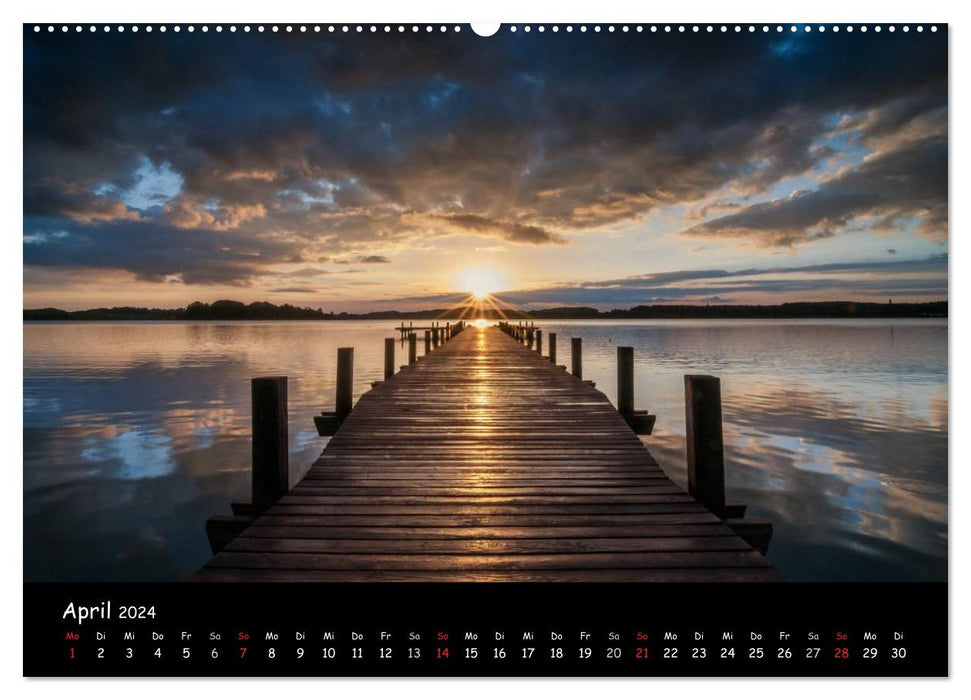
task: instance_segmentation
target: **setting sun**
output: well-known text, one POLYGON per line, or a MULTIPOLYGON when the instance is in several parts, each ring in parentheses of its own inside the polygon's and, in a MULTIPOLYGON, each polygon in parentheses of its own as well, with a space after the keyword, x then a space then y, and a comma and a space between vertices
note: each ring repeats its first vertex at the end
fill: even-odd
POLYGON ((458 274, 455 285, 465 291, 469 292, 476 300, 482 300, 503 287, 504 279, 501 273, 495 268, 481 266, 465 269, 458 274))

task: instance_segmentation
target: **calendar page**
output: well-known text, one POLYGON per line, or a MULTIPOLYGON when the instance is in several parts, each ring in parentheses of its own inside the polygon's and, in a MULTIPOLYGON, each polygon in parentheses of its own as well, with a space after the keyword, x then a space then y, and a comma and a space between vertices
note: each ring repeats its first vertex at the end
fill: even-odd
POLYGON ((212 23, 23 25, 23 504, 24 676, 353 676, 901 677, 948 676, 948 26, 944 24, 452 24, 212 23))

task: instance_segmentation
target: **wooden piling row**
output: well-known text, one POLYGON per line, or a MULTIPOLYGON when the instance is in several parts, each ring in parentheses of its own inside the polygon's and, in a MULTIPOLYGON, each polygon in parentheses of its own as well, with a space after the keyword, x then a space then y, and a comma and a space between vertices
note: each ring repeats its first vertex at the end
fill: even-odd
MULTIPOLYGON (((521 345, 531 333, 538 350, 543 335, 531 325, 507 331, 514 341, 489 328, 457 343, 449 342, 462 326, 442 328, 439 341, 447 347, 366 393, 308 474, 292 491, 288 491, 286 377, 266 377, 253 380, 253 504, 233 504, 234 516, 215 516, 206 525, 216 557, 193 580, 289 580, 311 581, 444 580, 541 581, 635 580, 642 581, 781 580, 781 576, 755 551, 767 547, 772 526, 753 520, 738 521, 736 507, 726 502, 720 422, 718 379, 690 375, 685 379, 691 495, 670 481, 619 416, 635 412, 633 348, 618 350, 618 402, 615 410, 603 394, 565 371, 559 372, 521 345), (471 368, 488 401, 486 413, 470 411, 464 379, 471 368), (488 431, 468 430, 486 416, 488 431), (524 394, 538 398, 525 406, 519 397, 524 394), (414 407, 401 413, 388 407, 414 407), (416 392, 426 397, 415 405, 416 392)), ((353 353, 342 347, 338 354, 337 414, 353 385, 353 353)))
MULTIPOLYGON (((724 476, 725 471, 722 426, 720 379, 706 375, 686 375, 684 379, 688 489, 690 496, 719 518, 742 539, 764 554, 772 535, 772 523, 758 518, 743 520, 745 505, 726 502, 724 476)), ((214 553, 220 551, 256 518, 289 492, 287 376, 252 378, 252 504, 233 503, 234 516, 213 516, 207 523, 206 529, 214 553)), ((634 385, 634 348, 622 346, 617 348, 617 411, 636 434, 650 434, 656 418, 646 411, 635 410, 634 385)), ((314 418, 321 435, 333 435, 353 410, 353 348, 338 348, 335 411, 314 418)), ((543 331, 521 322, 517 325, 501 322, 499 328, 520 342, 542 354, 543 331)), ((465 327, 463 322, 424 330, 425 355, 440 344, 444 344, 465 327)), ((582 380, 582 339, 571 337, 571 375, 582 380)), ((384 379, 391 379, 394 374, 394 338, 385 338, 384 379)), ((416 362, 416 333, 408 332, 409 364, 416 362)), ((548 333, 549 359, 556 363, 556 333, 548 333)))
POLYGON ((394 329, 398 332, 400 340, 403 342, 407 339, 408 335, 417 331, 427 331, 432 334, 432 343, 435 344, 434 335, 438 335, 437 345, 442 345, 446 341, 462 330, 465 326, 464 321, 459 321, 454 324, 447 322, 443 325, 438 321, 432 321, 431 326, 424 328, 414 326, 414 322, 410 322, 406 326, 403 321, 399 326, 394 329))

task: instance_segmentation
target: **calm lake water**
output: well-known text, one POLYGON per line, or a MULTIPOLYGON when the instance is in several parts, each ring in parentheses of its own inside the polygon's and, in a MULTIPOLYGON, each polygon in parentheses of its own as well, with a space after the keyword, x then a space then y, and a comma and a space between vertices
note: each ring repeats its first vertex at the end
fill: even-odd
MULTIPOLYGON (((636 404, 659 415, 653 436, 643 438, 668 475, 685 485, 683 374, 708 373, 722 377, 728 497, 748 503, 750 515, 770 518, 776 528, 768 558, 791 579, 824 581, 947 580, 947 480, 948 358, 946 321, 675 321, 542 323, 545 332, 558 332, 560 363, 569 359, 569 336, 583 337, 584 375, 615 400, 616 345, 635 346, 636 404)), ((333 407, 337 346, 355 346, 355 391, 358 396, 382 373, 383 342, 394 322, 125 323, 24 324, 24 580, 177 580, 199 568, 210 556, 203 525, 210 514, 227 513, 232 500, 249 500, 250 377, 268 374, 289 375, 291 480, 298 481, 326 443, 313 428, 312 415, 333 407)))

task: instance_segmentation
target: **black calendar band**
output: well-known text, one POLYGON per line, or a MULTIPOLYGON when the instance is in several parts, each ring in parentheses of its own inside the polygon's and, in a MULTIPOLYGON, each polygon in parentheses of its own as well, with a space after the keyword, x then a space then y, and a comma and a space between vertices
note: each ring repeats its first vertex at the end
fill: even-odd
POLYGON ((25 676, 836 676, 946 676, 947 672, 947 584, 571 584, 537 586, 526 584, 78 584, 25 583, 25 676))

